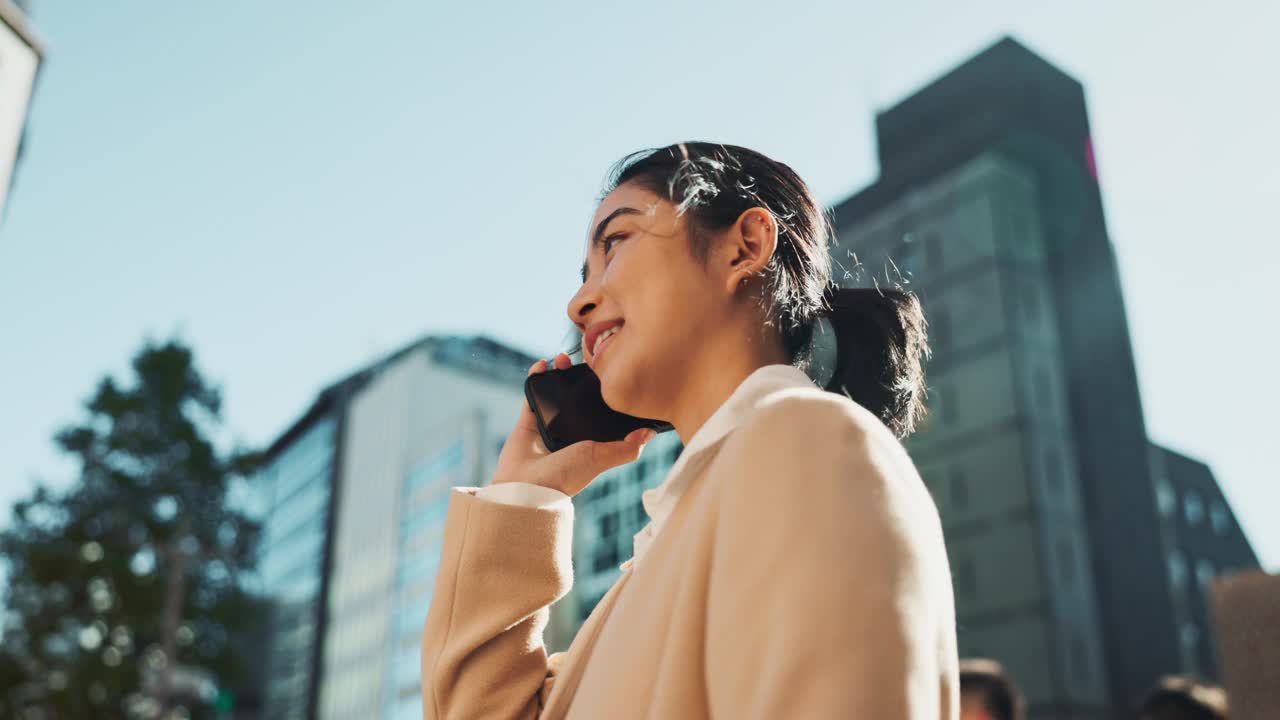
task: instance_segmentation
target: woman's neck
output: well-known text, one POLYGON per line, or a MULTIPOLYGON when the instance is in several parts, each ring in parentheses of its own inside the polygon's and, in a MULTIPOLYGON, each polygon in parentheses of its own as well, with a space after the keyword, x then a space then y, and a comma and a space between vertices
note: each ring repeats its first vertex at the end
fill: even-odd
POLYGON ((760 368, 772 364, 787 364, 789 360, 777 343, 753 342, 743 349, 740 335, 734 344, 719 343, 720 347, 707 345, 696 358, 697 366, 686 368, 676 407, 668 416, 683 444, 687 445, 693 436, 724 403, 748 376, 760 368))

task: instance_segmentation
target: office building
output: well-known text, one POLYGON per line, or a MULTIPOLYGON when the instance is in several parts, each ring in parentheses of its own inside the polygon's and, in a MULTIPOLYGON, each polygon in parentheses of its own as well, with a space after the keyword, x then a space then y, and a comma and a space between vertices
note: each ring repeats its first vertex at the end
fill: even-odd
POLYGON ((319 644, 322 637, 322 619, 335 469, 338 392, 327 392, 313 406, 310 412, 271 447, 268 461, 253 480, 253 491, 260 499, 255 509, 263 513, 256 590, 271 601, 265 650, 267 657, 260 668, 268 679, 259 693, 264 717, 298 720, 311 717, 310 708, 314 696, 319 644))
MULTIPOLYGON (((525 375, 535 358, 483 337, 426 337, 324 390, 308 410, 268 451, 268 462, 255 481, 265 528, 260 564, 262 588, 272 603, 262 715, 273 718, 421 718, 419 642, 438 565, 450 487, 487 484, 502 445, 521 408, 525 375)), ((558 643, 565 626, 561 604, 556 604, 547 642, 558 643)))
POLYGON ((1195 553, 1207 578, 1223 564, 1243 563, 1252 556, 1243 536, 1178 535, 1172 545, 1158 495, 1160 473, 1152 458, 1167 459, 1169 482, 1195 485, 1202 501, 1230 516, 1210 474, 1193 471, 1164 451, 1153 451, 1147 437, 1114 251, 1104 221, 1084 96, 1080 83, 1011 39, 1004 39, 876 117, 881 175, 877 181, 833 209, 838 239, 833 258, 851 286, 904 285, 922 296, 934 351, 928 367, 930 416, 908 445, 942 513, 954 575, 961 653, 995 657, 1011 668, 1027 695, 1032 718, 1106 718, 1124 714, 1161 674, 1189 670, 1212 671, 1212 660, 1191 637, 1190 622, 1205 627, 1204 615, 1183 607, 1169 553, 1184 552, 1184 564, 1195 564, 1182 542, 1207 542, 1223 556, 1195 553))
POLYGON ((1167 559, 1167 572, 1183 672, 1202 677, 1220 677, 1222 665, 1217 656, 1212 604, 1212 587, 1216 579, 1258 569, 1259 563, 1210 469, 1204 463, 1153 443, 1150 448, 1161 543, 1167 559))
POLYGON ((573 634, 621 574, 620 565, 633 556, 633 538, 649 521, 641 500, 641 493, 661 483, 682 449, 678 435, 672 431, 660 434, 649 443, 636 462, 606 471, 575 497, 574 560, 574 586, 570 596, 572 607, 565 610, 572 622, 567 633, 562 634, 553 650, 565 650, 573 634))
POLYGON ((13 180, 22 155, 29 107, 38 71, 42 64, 43 46, 28 20, 28 3, 15 3, 11 0, 0 0, 0 220, 3 217, 13 180))

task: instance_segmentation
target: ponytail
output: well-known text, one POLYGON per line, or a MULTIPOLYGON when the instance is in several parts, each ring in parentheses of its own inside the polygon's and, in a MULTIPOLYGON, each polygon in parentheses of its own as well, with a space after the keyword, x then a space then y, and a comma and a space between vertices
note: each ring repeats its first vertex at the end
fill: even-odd
POLYGON ((832 286, 824 297, 827 307, 822 314, 831 324, 836 343, 835 370, 825 389, 846 395, 881 419, 898 438, 905 438, 924 416, 925 385, 922 358, 927 357, 926 324, 920 302, 914 294, 897 290, 858 288, 839 288, 832 286))

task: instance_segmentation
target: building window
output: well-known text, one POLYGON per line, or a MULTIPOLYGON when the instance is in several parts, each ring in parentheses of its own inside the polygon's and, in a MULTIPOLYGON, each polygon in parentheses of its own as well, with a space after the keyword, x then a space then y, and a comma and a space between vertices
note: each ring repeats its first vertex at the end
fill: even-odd
POLYGON ((1160 514, 1166 517, 1172 516, 1177 507, 1177 495, 1176 491, 1166 478, 1160 478, 1157 482, 1156 488, 1157 504, 1160 514))
POLYGON ((924 239, 925 250, 927 257, 929 266, 933 269, 934 274, 938 273, 942 270, 943 264, 942 252, 943 248, 941 235, 936 232, 931 232, 924 239))
POLYGON ((1184 511, 1187 524, 1191 526, 1198 526, 1204 517, 1204 503, 1199 493, 1194 490, 1188 490, 1184 497, 1184 511))
POLYGON ((1073 548, 1070 542, 1067 538, 1060 538, 1058 544, 1058 560, 1061 574, 1064 584, 1069 587, 1074 587, 1076 580, 1076 568, 1073 548))
POLYGON ((962 469, 957 467, 950 470, 949 477, 952 505, 954 509, 959 510, 965 509, 969 501, 969 495, 966 476, 962 469))
POLYGON ((958 599, 971 599, 976 591, 976 575, 973 562, 967 557, 958 556, 954 565, 954 585, 956 593, 958 599))
POLYGON ((607 540, 611 539, 617 532, 617 515, 613 512, 609 512, 602 515, 599 520, 599 528, 600 536, 607 540))
POLYGON ((619 563, 617 549, 612 541, 600 543, 596 550, 593 560, 593 572, 598 573, 605 572, 614 569, 619 563))
POLYGON ((1196 579, 1200 586, 1204 589, 1208 588, 1215 576, 1215 570, 1212 562, 1206 559, 1202 559, 1196 562, 1196 579))
POLYGON ((1062 469, 1059 455, 1056 448, 1050 447, 1045 450, 1045 471, 1046 483, 1052 492, 1057 493, 1061 493, 1062 489, 1062 469))
POLYGON ((1078 681, 1083 685, 1088 685, 1092 683, 1092 679, 1086 646, 1078 631, 1073 628, 1070 642, 1073 671, 1078 681))
POLYGON ((602 592, 591 597, 585 599, 580 607, 580 621, 585 621, 602 599, 605 593, 602 592))
POLYGON ((1049 376, 1043 367, 1036 367, 1035 376, 1037 399, 1043 412, 1048 413, 1051 409, 1052 396, 1049 376))
POLYGON ((1168 562, 1170 578, 1175 588, 1180 588, 1184 586, 1187 579, 1188 571, 1187 563, 1183 554, 1179 551, 1175 550, 1169 554, 1168 562))
POLYGON ((935 504, 940 503, 939 489, 936 480, 936 476, 932 470, 927 472, 922 469, 921 474, 922 479, 931 495, 934 498, 935 504))
POLYGON ((1003 213, 1005 227, 1010 245, 1014 247, 1023 247, 1027 239, 1026 220, 1017 203, 1005 201, 1002 205, 1003 209, 1007 211, 1003 213))
POLYGON ((1180 638, 1183 645, 1188 651, 1194 651, 1197 649, 1201 639, 1201 630, 1194 622, 1188 622, 1183 624, 1180 633, 1180 638))
POLYGON ((951 422, 955 420, 955 413, 953 399, 953 394, 950 387, 943 385, 937 386, 938 396, 938 405, 940 405, 940 415, 943 422, 951 422))
POLYGON ((1216 500, 1211 504, 1210 513, 1210 521, 1213 531, 1217 534, 1222 535, 1226 535, 1230 529, 1231 524, 1230 515, 1226 507, 1221 501, 1216 500))
POLYGON ((1179 634, 1182 647, 1183 671, 1193 675, 1200 674, 1202 665, 1200 661, 1201 655, 1202 631, 1200 627, 1193 622, 1187 622, 1182 625, 1179 634))
POLYGON ((941 305, 935 305, 932 309, 929 319, 928 334, 930 341, 931 349, 935 351, 943 351, 948 345, 951 332, 949 317, 945 307, 941 305))

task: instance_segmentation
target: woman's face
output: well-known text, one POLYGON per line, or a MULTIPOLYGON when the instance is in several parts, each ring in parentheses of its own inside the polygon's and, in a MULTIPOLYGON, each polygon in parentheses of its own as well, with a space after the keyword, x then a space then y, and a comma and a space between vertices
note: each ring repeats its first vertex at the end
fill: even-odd
POLYGON ((609 194, 600 205, 589 225, 583 284, 568 305, 568 315, 583 333, 583 357, 600 378, 604 400, 614 409, 634 415, 666 419, 685 376, 719 325, 729 302, 714 278, 691 254, 686 220, 678 216, 674 205, 650 191, 626 183, 609 194))

